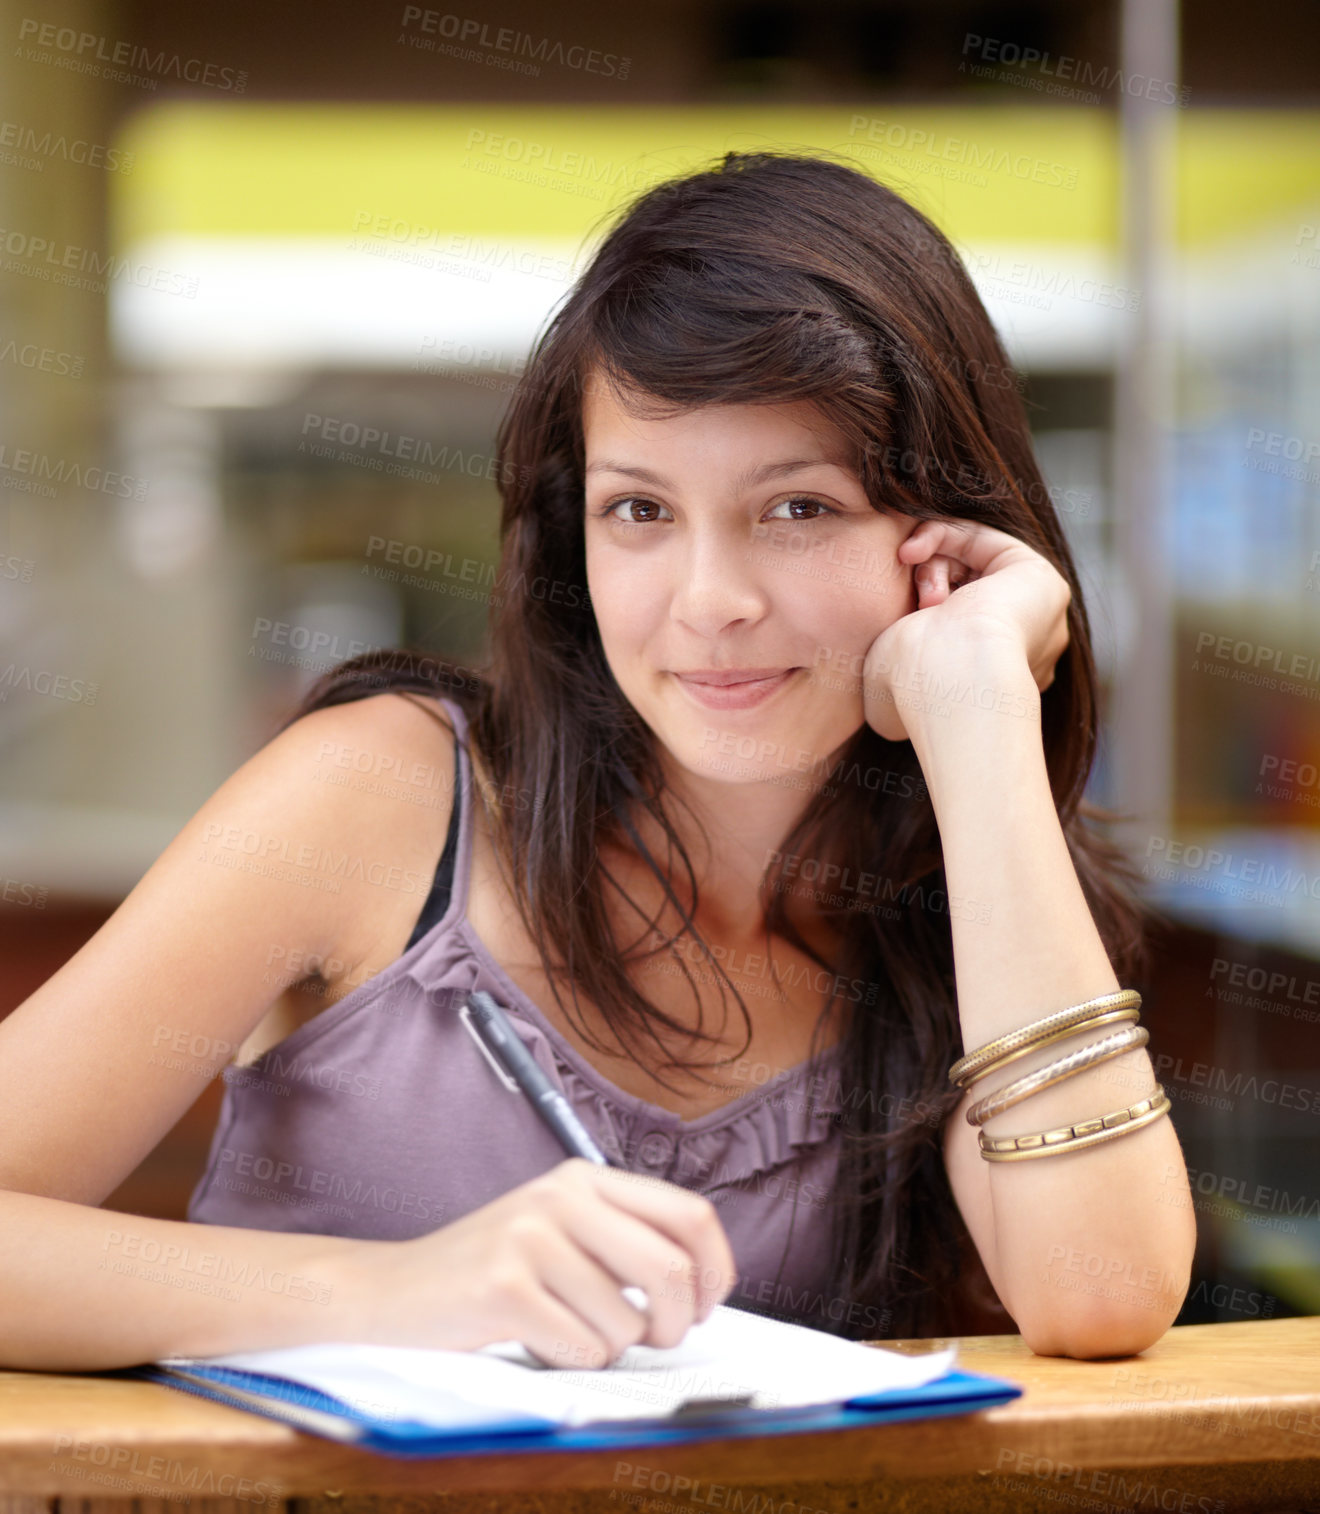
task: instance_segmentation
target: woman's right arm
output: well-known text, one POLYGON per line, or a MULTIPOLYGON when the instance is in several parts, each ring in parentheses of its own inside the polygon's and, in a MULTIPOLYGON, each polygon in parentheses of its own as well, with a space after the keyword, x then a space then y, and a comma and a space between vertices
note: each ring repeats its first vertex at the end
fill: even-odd
POLYGON ((384 1242, 168 1221, 106 1211, 98 1207, 170 1130, 254 1028, 284 986, 271 962, 339 959, 356 968, 380 908, 363 871, 335 894, 305 885, 304 859, 326 849, 430 876, 450 818, 447 804, 422 813, 386 796, 323 780, 328 752, 365 749, 434 758, 435 724, 408 699, 386 695, 312 712, 282 732, 231 777, 187 823, 107 922, 62 968, 0 1023, 0 1368, 99 1370, 175 1355, 204 1355, 339 1339, 461 1348, 516 1337, 547 1359, 586 1352, 609 1359, 630 1343, 672 1344, 733 1283, 732 1256, 712 1205, 677 1188, 569 1160, 449 1226, 410 1241, 384 1242), (620 1295, 620 1282, 640 1283, 652 1297, 651 1322, 620 1295))
POLYGON ((103 1369, 176 1353, 220 1352, 264 1342, 292 1344, 317 1338, 335 1309, 265 1283, 272 1272, 325 1282, 326 1262, 353 1244, 340 1239, 166 1221, 104 1211, 98 1207, 168 1133, 248 1036, 286 986, 280 963, 330 957, 343 946, 346 921, 362 900, 347 883, 338 894, 297 883, 299 848, 379 848, 363 829, 389 813, 363 791, 321 779, 333 769, 326 752, 400 739, 408 713, 391 698, 315 711, 279 734, 233 774, 183 827, 94 937, 0 1024, 0 1366, 103 1369), (222 1278, 259 1276, 265 1286, 233 1285, 222 1278))

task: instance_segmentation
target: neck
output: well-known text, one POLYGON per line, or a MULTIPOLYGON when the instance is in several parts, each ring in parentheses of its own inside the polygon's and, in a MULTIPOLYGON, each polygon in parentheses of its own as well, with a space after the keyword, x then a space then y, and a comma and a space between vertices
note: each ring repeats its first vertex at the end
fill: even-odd
MULTIPOLYGON (((783 783, 727 783, 692 774, 666 759, 666 788, 661 800, 666 815, 689 855, 699 894, 693 920, 706 938, 727 945, 744 945, 751 949, 764 942, 766 922, 760 899, 761 878, 805 812, 814 790, 783 783)), ((814 907, 788 897, 784 911, 808 941, 829 935, 814 907)), ((669 845, 660 825, 648 812, 640 816, 639 831, 657 861, 664 867, 669 845)), ((691 911, 686 872, 676 858, 668 859, 670 886, 691 911)), ((673 918, 672 906, 667 905, 662 924, 673 918)))

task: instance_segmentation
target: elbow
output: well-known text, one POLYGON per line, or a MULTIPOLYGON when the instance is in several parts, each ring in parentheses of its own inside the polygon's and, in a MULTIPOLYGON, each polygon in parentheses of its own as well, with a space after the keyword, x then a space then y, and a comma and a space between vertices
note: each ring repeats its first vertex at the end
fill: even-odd
POLYGON ((1136 1356, 1157 1343, 1174 1323, 1188 1290, 1185 1286, 1175 1292, 1149 1292, 1126 1301, 1095 1300, 1075 1301, 1076 1307, 1046 1318, 1020 1322, 1019 1329, 1024 1342, 1035 1354, 1091 1360, 1136 1356))
POLYGON ((1020 1327, 1023 1340, 1034 1353, 1045 1356, 1062 1356, 1086 1360, 1119 1358, 1137 1355, 1157 1343, 1173 1323, 1178 1309, 1145 1310, 1129 1306, 1080 1312, 1069 1317, 1020 1327))
POLYGON ((1190 1288, 1196 1239, 1194 1225, 1188 1228, 1178 1257, 1140 1269, 1135 1263, 1112 1267, 1110 1279, 1087 1279, 1089 1286, 1058 1298, 1058 1289, 1041 1290, 1034 1295, 1021 1320, 1014 1314, 1023 1341, 1035 1354, 1091 1360, 1136 1356, 1159 1342, 1178 1317, 1190 1288), (1046 1300, 1045 1292, 1056 1296, 1046 1300))

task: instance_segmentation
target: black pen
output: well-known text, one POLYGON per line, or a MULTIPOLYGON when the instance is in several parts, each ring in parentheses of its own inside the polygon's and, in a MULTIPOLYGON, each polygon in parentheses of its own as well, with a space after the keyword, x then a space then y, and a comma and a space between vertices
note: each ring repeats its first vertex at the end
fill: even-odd
MULTIPOLYGON (((473 989, 459 1012, 459 1018, 499 1078, 512 1091, 523 1093, 570 1154, 603 1166, 612 1166, 575 1115, 567 1100, 551 1083, 518 1036, 506 1014, 488 992, 473 989)), ((637 1285, 622 1288, 623 1296, 644 1312, 650 1308, 649 1296, 637 1285)))
POLYGON ((551 1083, 518 1036, 507 1016, 488 992, 473 989, 459 1012, 459 1017, 505 1086, 525 1095, 571 1156, 578 1156, 599 1165, 611 1165, 577 1118, 564 1096, 551 1083))

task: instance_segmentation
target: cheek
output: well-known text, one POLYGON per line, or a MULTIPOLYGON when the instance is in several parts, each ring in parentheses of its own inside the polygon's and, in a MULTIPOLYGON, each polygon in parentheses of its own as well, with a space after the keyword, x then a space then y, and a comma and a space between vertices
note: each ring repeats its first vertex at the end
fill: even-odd
POLYGON ((886 575, 840 574, 817 586, 809 599, 805 595, 800 599, 794 617, 803 635, 815 644, 820 661, 866 652, 877 637, 892 624, 916 606, 910 583, 896 574, 886 575))
POLYGON ((641 644, 664 606, 655 571, 648 572, 640 558, 592 548, 589 544, 586 551, 587 586, 602 642, 607 648, 641 644))

